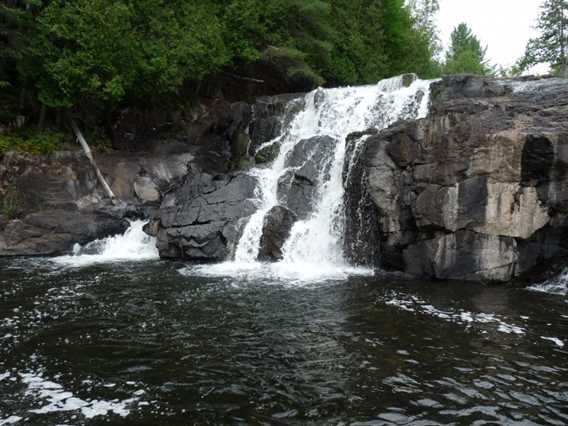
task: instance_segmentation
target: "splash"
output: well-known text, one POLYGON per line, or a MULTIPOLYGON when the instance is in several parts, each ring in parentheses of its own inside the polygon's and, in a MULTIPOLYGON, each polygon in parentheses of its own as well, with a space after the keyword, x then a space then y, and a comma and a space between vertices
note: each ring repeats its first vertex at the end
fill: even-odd
POLYGON ((544 293, 562 296, 568 296, 568 270, 559 276, 555 278, 548 281, 530 286, 528 290, 541 293, 544 293))
POLYGON ((52 259, 52 261, 60 265, 71 267, 81 267, 99 263, 106 263, 130 261, 140 261, 158 259, 159 255, 156 245, 155 238, 151 237, 144 233, 143 228, 147 222, 140 220, 130 222, 130 227, 126 230, 124 234, 110 237, 103 239, 94 241, 83 246, 76 244, 73 250, 73 255, 63 256, 52 259))

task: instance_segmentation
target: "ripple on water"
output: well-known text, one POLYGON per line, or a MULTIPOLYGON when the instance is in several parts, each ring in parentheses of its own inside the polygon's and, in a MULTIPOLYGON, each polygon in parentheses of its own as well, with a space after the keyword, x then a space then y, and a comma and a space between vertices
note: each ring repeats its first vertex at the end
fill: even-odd
POLYGON ((86 268, 60 268, 55 272, 41 265, 7 270, 1 260, 3 287, 0 294, 0 338, 11 335, 0 343, 0 420, 41 426, 55 424, 161 424, 166 418, 169 426, 192 424, 398 424, 568 424, 568 359, 566 350, 551 339, 568 340, 568 313, 565 304, 521 290, 495 289, 471 285, 461 288, 440 283, 401 283, 382 277, 348 274, 328 280, 285 281, 258 270, 244 277, 232 272, 218 278, 216 269, 186 267, 179 273, 180 264, 156 263, 93 265, 86 268))

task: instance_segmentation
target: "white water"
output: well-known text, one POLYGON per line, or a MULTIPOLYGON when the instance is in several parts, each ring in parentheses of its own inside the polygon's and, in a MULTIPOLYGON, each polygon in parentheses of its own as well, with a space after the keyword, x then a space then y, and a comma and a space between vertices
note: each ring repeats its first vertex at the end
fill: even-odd
POLYGON ((548 281, 530 286, 528 289, 532 291, 557 295, 564 296, 568 296, 568 270, 559 276, 555 278, 548 281))
POLYGON ((384 129, 399 119, 415 119, 425 117, 428 111, 430 81, 415 80, 409 87, 404 87, 402 76, 380 81, 377 85, 331 89, 319 89, 307 94, 302 100, 291 101, 282 122, 285 129, 278 138, 263 145, 279 144, 281 150, 270 168, 254 168, 250 173, 258 179, 259 208, 246 225, 236 249, 234 262, 199 269, 207 274, 224 275, 238 271, 245 274, 273 274, 283 277, 306 278, 340 276, 344 274, 363 273, 368 274, 369 270, 350 268, 343 255, 344 210, 343 205, 344 191, 342 177, 346 151, 345 139, 350 133, 371 128, 384 129), (314 210, 307 219, 296 222, 283 249, 284 258, 278 265, 262 266, 257 262, 264 218, 267 212, 278 203, 278 181, 291 168, 287 163, 291 154, 298 143, 315 136, 330 136, 337 142, 328 164, 321 166, 314 210), (297 102, 303 103, 303 108, 298 108, 297 102))
POLYGON ((130 226, 123 235, 118 235, 99 240, 94 241, 83 246, 76 244, 74 248, 74 255, 63 256, 52 259, 52 261, 63 266, 80 267, 98 263, 107 263, 129 261, 140 261, 158 259, 159 255, 156 246, 155 238, 149 236, 143 232, 143 227, 147 222, 140 220, 130 222, 130 226))

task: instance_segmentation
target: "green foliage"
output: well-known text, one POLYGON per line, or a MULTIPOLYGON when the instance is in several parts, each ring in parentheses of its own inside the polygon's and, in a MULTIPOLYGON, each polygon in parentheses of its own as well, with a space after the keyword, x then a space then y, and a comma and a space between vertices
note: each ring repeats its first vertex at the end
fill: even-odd
POLYGON ((64 135, 60 133, 44 132, 38 132, 31 130, 24 130, 17 133, 2 135, 0 133, 0 154, 10 151, 16 151, 34 154, 47 154, 56 150, 64 140, 64 135))
POLYGON ((33 55, 43 62, 43 71, 37 75, 40 101, 45 104, 54 107, 70 107, 85 99, 93 99, 114 105, 128 98, 149 100, 157 96, 173 93, 179 88, 185 79, 192 78, 197 80, 214 71, 227 62, 228 58, 220 35, 221 30, 219 21, 212 14, 211 9, 197 1, 171 0, 117 0, 110 3, 106 0, 52 0, 38 20, 39 37, 33 47, 33 55))
POLYGON ((489 66, 485 57, 487 48, 483 48, 480 42, 465 23, 461 23, 454 30, 451 35, 451 45, 446 57, 446 61, 444 65, 444 73, 449 74, 468 73, 482 75, 488 75, 493 74, 493 69, 489 66))
POLYGON ((0 214, 3 215, 6 219, 10 220, 18 218, 21 212, 24 202, 22 197, 15 187, 11 186, 2 194, 0 194, 0 214))
POLYGON ((566 73, 567 59, 567 54, 566 49, 568 45, 568 0, 546 0, 541 7, 541 13, 538 19, 537 29, 541 35, 528 41, 525 53, 516 66, 521 72, 532 66, 541 63, 550 63, 556 71, 566 73))
POLYGON ((262 59, 275 65, 284 71, 287 76, 295 85, 310 88, 320 86, 325 82, 323 78, 312 69, 307 63, 307 54, 304 53, 294 48, 284 48, 270 47, 263 52, 262 59))
POLYGON ((177 97, 184 86, 199 87, 200 81, 222 70, 257 61, 267 61, 277 66, 293 87, 307 90, 320 85, 339 85, 369 83, 400 73, 415 72, 425 77, 435 77, 441 72, 435 58, 439 49, 434 21, 438 0, 412 0, 409 8, 402 0, 72 0, 6 0, 0 8, 0 103, 21 114, 22 102, 28 105, 27 115, 38 115, 42 105, 52 108, 67 109, 88 104, 99 111, 130 105, 162 105, 177 97), (3 102, 2 93, 12 93, 10 102, 3 102))

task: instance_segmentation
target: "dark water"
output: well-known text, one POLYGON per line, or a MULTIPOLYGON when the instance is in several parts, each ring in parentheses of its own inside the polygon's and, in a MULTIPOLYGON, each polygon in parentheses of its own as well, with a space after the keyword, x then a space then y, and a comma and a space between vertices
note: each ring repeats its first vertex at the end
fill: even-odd
POLYGON ((387 278, 352 278, 346 281, 303 285, 267 280, 244 280, 181 276, 179 264, 154 262, 91 266, 78 269, 55 269, 45 260, 0 260, 0 425, 199 425, 203 424, 316 425, 399 425, 568 424, 568 305, 566 297, 458 283, 409 283, 387 278))

